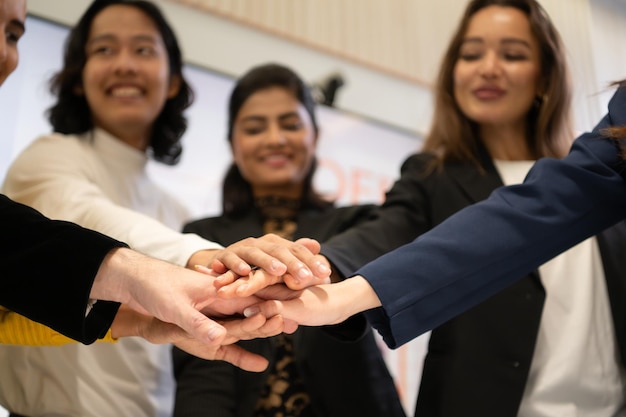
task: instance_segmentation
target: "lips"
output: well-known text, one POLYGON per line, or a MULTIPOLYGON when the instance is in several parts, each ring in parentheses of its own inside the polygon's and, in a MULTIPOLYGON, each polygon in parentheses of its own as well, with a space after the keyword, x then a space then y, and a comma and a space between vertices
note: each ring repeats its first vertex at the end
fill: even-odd
POLYGON ((480 87, 472 91, 475 97, 481 100, 490 100, 497 99, 505 95, 505 90, 497 87, 487 86, 485 87, 480 87))
POLYGON ((272 166, 281 166, 286 164, 290 162, 291 159, 289 155, 280 153, 281 154, 274 154, 266 155, 261 158, 262 161, 272 166))
POLYGON ((107 91, 110 96, 118 98, 134 98, 139 97, 143 95, 143 90, 136 86, 123 85, 125 86, 116 86, 110 87, 107 91))

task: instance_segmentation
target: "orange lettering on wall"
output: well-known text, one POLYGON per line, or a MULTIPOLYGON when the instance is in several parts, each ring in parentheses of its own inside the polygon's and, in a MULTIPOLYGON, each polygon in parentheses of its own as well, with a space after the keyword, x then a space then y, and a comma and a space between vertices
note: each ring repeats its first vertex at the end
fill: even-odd
POLYGON ((387 175, 383 175, 362 167, 358 167, 342 164, 332 159, 326 158, 318 160, 318 166, 315 184, 323 193, 325 197, 331 200, 342 202, 346 204, 358 204, 363 202, 381 204, 384 200, 385 194, 391 183, 391 179, 387 175))

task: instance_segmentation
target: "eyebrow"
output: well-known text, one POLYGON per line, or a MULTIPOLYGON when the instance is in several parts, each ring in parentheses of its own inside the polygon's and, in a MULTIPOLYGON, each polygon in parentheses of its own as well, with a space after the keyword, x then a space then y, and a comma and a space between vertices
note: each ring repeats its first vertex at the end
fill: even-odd
MULTIPOLYGON (((263 121, 268 120, 266 116, 255 115, 251 115, 245 117, 241 119, 242 122, 251 121, 263 121)), ((284 113, 278 116, 278 119, 282 121, 283 120, 293 117, 301 118, 298 112, 294 111, 290 112, 284 113)))
MULTIPOLYGON (((116 35, 109 33, 104 33, 106 34, 98 35, 88 41, 87 45, 95 42, 102 41, 113 40, 117 40, 118 37, 116 35)), ((141 34, 131 37, 131 41, 147 41, 157 43, 158 41, 154 36, 148 35, 141 34)))
MULTIPOLYGON (((505 38, 500 41, 501 44, 509 45, 507 44, 516 44, 524 46, 530 49, 531 49, 531 47, 530 43, 525 40, 517 38, 505 38)), ((484 43, 483 39, 478 37, 475 37, 471 38, 467 38, 463 40, 461 44, 470 43, 484 43)))

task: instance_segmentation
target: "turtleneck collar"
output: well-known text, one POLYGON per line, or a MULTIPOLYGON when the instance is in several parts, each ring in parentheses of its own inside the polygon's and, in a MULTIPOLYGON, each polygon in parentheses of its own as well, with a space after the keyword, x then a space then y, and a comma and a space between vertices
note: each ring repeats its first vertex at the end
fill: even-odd
POLYGON ((82 139, 91 141, 94 149, 105 163, 113 163, 117 169, 128 172, 143 172, 148 162, 148 158, 145 152, 139 150, 127 144, 121 140, 100 128, 94 128, 93 130, 82 135, 82 139))

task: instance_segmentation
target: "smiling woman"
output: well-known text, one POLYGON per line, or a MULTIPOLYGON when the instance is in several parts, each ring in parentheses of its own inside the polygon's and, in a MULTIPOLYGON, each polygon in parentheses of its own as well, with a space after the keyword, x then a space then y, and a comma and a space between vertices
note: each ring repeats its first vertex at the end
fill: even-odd
POLYGON ((138 150, 144 151, 149 147, 153 122, 161 112, 166 101, 175 97, 180 92, 181 74, 170 74, 167 51, 154 21, 139 9, 122 5, 106 8, 93 20, 86 46, 86 62, 82 76, 82 84, 77 88, 85 97, 92 108, 93 123, 138 150))
MULTIPOLYGON (((183 112, 190 104, 193 95, 182 74, 181 53, 174 34, 159 10, 150 1, 98 0, 91 5, 70 33, 66 45, 63 67, 52 79, 51 85, 56 101, 49 111, 49 119, 56 133, 38 138, 17 157, 8 171, 3 189, 8 196, 37 209, 49 217, 71 221, 126 242, 136 250, 184 267, 197 255, 222 246, 191 235, 178 233, 188 214, 181 204, 161 189, 148 177, 146 169, 149 156, 169 164, 177 163, 181 152, 180 139, 187 126, 183 112)), ((171 412, 173 389, 168 347, 129 338, 114 345, 22 348, 13 346, 0 349, 0 393, 7 408, 28 416, 50 414, 92 416, 166 416, 171 412), (25 364, 27 371, 17 365, 25 364)))
MULTIPOLYGON (((275 64, 266 64, 251 69, 238 80, 230 96, 227 137, 234 160, 223 183, 223 212, 221 216, 201 219, 187 224, 184 230, 224 244, 249 236, 257 236, 272 232, 292 240, 306 235, 322 241, 364 220, 373 212, 373 205, 336 207, 320 195, 313 185, 313 178, 317 167, 316 150, 319 129, 315 106, 309 89, 298 75, 288 68, 275 64)), ((177 389, 174 416, 233 416, 324 416, 403 417, 404 413, 395 386, 370 329, 357 321, 332 330, 339 333, 354 326, 361 338, 351 344, 335 338, 327 330, 318 328, 301 328, 292 335, 281 335, 271 339, 248 341, 245 347, 270 359, 270 367, 262 374, 251 375, 225 363, 202 361, 176 348, 173 352, 177 389)))
MULTIPOLYGON (((394 248, 410 242, 464 208, 485 199, 499 186, 521 183, 536 158, 565 156, 572 138, 569 113, 571 91, 560 36, 537 0, 474 0, 469 3, 443 59, 435 91, 435 110, 433 123, 421 153, 406 159, 401 176, 388 194, 378 217, 336 236, 324 244, 321 252, 346 275, 394 248)), ((415 412, 419 416, 447 416, 487 415, 510 416, 567 415, 573 408, 580 414, 616 415, 625 405, 622 362, 617 357, 626 355, 622 327, 613 324, 622 317, 612 314, 625 293, 621 289, 610 295, 606 288, 622 288, 619 270, 626 268, 623 262, 614 270, 610 266, 626 242, 625 227, 616 226, 578 245, 534 271, 521 271, 528 274, 500 293, 432 330, 415 412)), ((377 291, 385 307, 385 319, 395 320, 393 310, 397 302, 396 316, 412 318, 394 325, 393 331, 411 328, 412 322, 424 319, 418 312, 405 313, 411 287, 423 297, 419 283, 400 275, 397 282, 377 291)), ((474 241, 459 249, 465 255, 473 252, 474 241)), ((422 279, 436 287, 438 275, 422 279)), ((473 229, 482 229, 489 224, 472 224, 473 229)))

